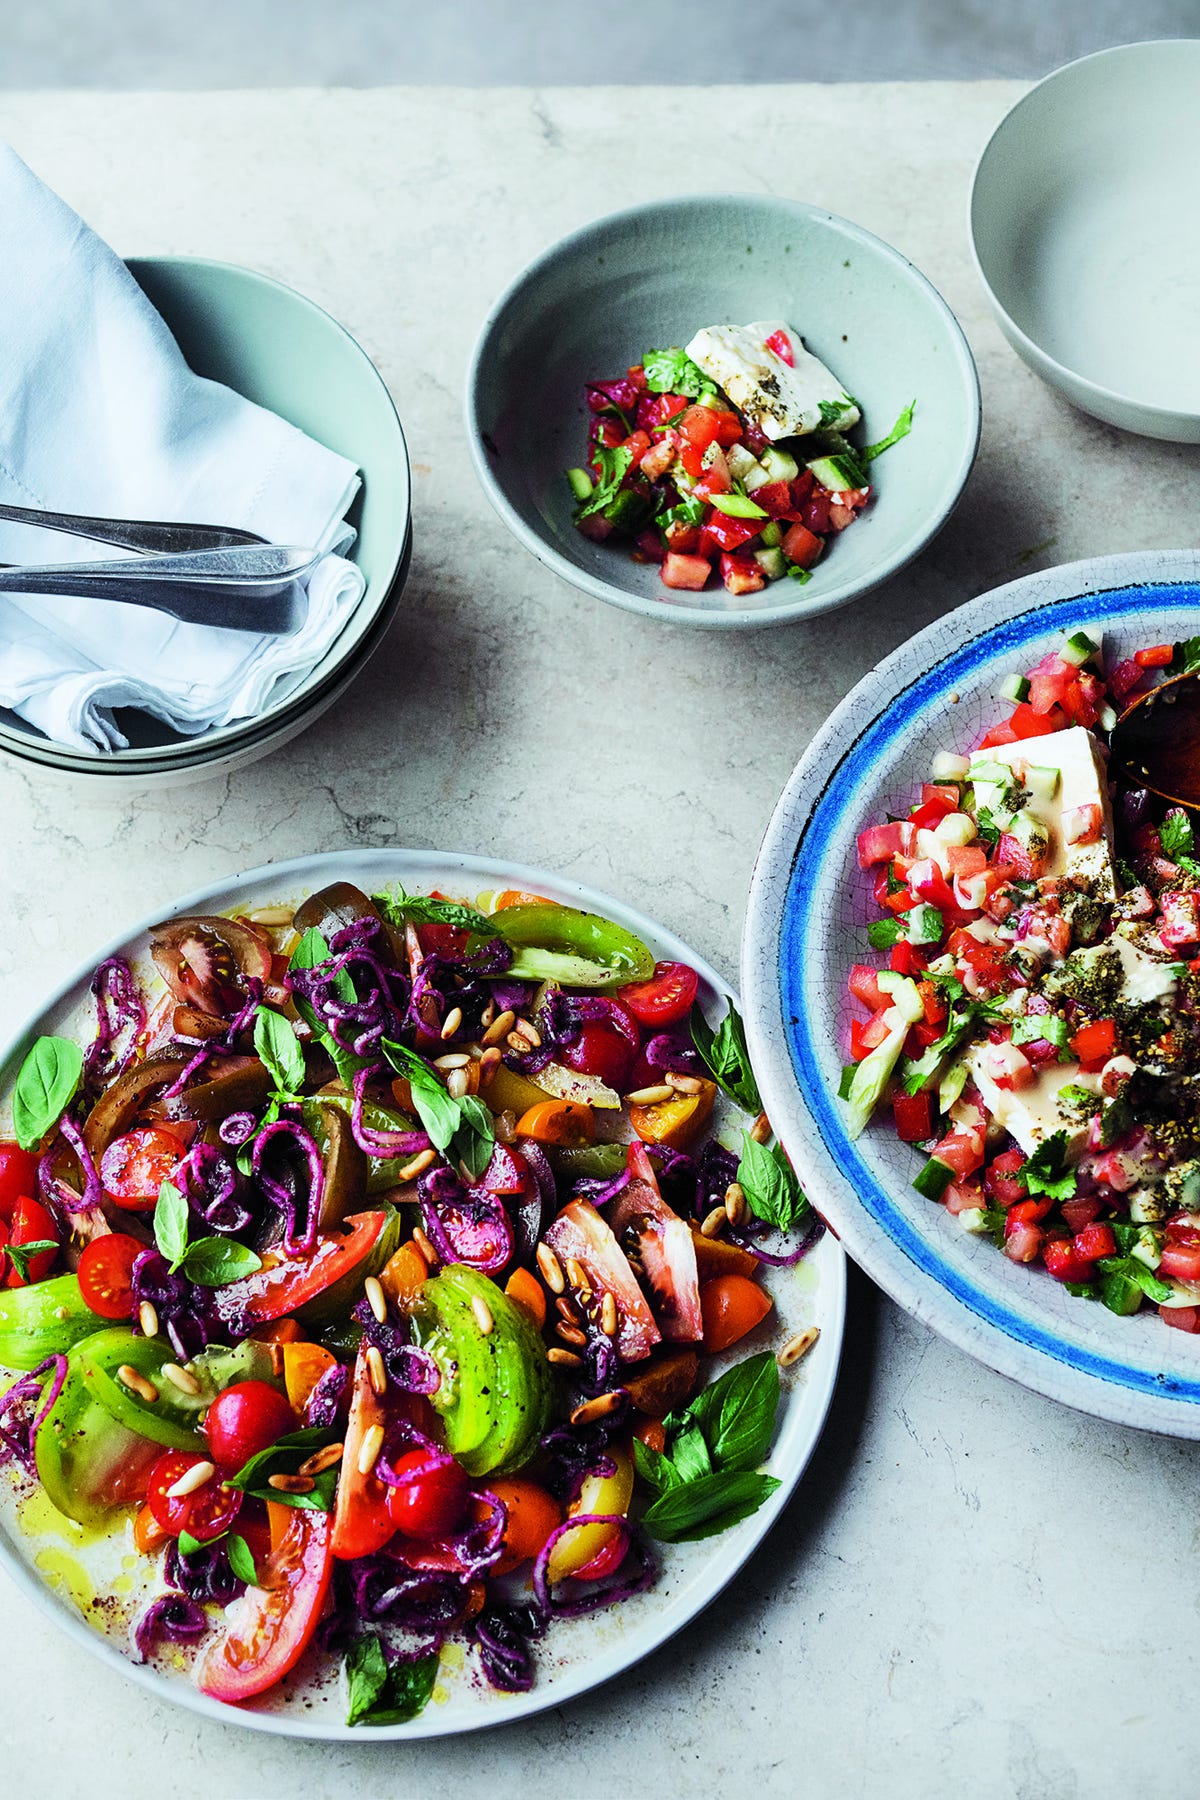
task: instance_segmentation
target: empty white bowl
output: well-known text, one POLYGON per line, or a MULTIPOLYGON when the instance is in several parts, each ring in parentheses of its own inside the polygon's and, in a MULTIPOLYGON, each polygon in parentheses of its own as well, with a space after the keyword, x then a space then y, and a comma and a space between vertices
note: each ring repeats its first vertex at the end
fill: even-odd
POLYGON ((1057 70, 1022 99, 999 125, 978 162, 970 204, 970 228, 977 265, 1003 334, 1033 370, 1080 408, 1124 429, 1171 441, 1200 441, 1200 39, 1128 44, 1097 53, 1057 70))

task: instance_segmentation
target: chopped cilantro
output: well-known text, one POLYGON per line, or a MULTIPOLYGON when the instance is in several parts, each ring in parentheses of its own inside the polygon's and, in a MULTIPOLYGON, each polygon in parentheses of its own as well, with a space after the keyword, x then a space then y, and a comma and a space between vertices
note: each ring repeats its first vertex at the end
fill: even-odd
POLYGON ((623 445, 611 449, 600 446, 596 451, 595 460, 600 466, 600 477, 590 497, 580 505, 575 514, 576 522, 601 512, 615 499, 632 460, 632 451, 623 445))
POLYGON ((1016 1179, 1023 1184, 1030 1195, 1040 1194, 1057 1201, 1067 1200, 1075 1194, 1077 1183, 1075 1171, 1066 1167, 1067 1135, 1065 1130, 1055 1133, 1046 1139, 1016 1173, 1016 1179))

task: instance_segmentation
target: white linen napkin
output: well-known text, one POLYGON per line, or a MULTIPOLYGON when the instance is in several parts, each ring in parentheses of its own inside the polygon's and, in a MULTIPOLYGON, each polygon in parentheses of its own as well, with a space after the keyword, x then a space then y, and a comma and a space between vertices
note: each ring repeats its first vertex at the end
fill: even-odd
MULTIPOLYGON (((126 746, 113 708, 140 707, 186 735, 255 715, 296 687, 332 645, 365 588, 361 571, 341 555, 355 536, 343 519, 360 485, 354 465, 231 390, 191 373, 168 329, 113 251, 6 146, 0 143, 0 499, 13 504, 110 517, 220 524, 252 531, 272 541, 327 550, 309 579, 306 614, 286 636, 191 625, 131 604, 60 597, 0 595, 0 701, 60 744, 98 752, 126 746)), ((0 521, 0 561, 26 564, 118 557, 129 552, 0 521)))

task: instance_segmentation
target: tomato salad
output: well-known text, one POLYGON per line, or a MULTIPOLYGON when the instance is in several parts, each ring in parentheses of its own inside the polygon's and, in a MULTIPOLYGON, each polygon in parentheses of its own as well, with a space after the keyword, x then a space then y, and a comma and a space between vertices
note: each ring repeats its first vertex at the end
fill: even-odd
POLYGON ((1200 643, 1152 645, 1109 665, 1098 643, 1081 631, 1003 687, 1012 712, 970 751, 942 750, 907 817, 868 827, 858 837, 858 864, 869 876, 880 913, 866 937, 887 961, 855 963, 848 984, 856 1005, 841 1092, 854 1136, 886 1103, 897 1135, 926 1155, 913 1186, 1018 1263, 1039 1263, 1071 1292, 1126 1316, 1152 1304, 1175 1329, 1200 1332, 1200 865, 1192 820, 1182 809, 1154 809, 1150 793, 1110 780, 1106 741, 1124 704, 1145 693, 1159 671, 1180 672, 1200 661, 1200 643))
POLYGON ((493 1687, 516 1692, 535 1682, 534 1646, 556 1616, 587 1612, 653 1585, 656 1543, 705 1538, 747 1517, 779 1484, 762 1469, 774 1436, 781 1375, 815 1332, 782 1347, 762 1269, 800 1257, 821 1231, 782 1152, 772 1148, 735 1010, 714 1031, 697 1004, 698 975, 684 963, 656 963, 645 943, 613 921, 518 891, 484 895, 474 904, 397 890, 370 896, 340 881, 303 902, 239 917, 177 917, 150 933, 156 992, 117 956, 96 970, 94 1039, 42 1036, 26 1056, 11 1097, 12 1140, 0 1145, 0 1365, 23 1372, 0 1400, 0 1437, 21 1481, 37 1482, 60 1513, 94 1530, 132 1533, 153 1595, 131 1628, 139 1659, 191 1640, 200 1689, 234 1704, 271 1692, 307 1650, 344 1665, 349 1723, 383 1724, 415 1716, 433 1693, 443 1645, 457 1635, 493 1687), (733 1150, 712 1129, 720 1109, 746 1114, 733 1150))
POLYGON ((709 327, 697 333, 686 349, 651 350, 622 376, 588 383, 588 466, 566 471, 576 501, 575 524, 584 535, 601 542, 614 537, 633 544, 634 560, 658 563, 663 584, 677 590, 702 591, 716 571, 729 594, 742 597, 784 577, 806 582, 831 537, 848 527, 871 499, 870 466, 878 456, 910 431, 915 403, 906 408, 886 439, 859 447, 847 436, 862 417, 857 403, 786 324, 767 320, 744 327, 709 327))

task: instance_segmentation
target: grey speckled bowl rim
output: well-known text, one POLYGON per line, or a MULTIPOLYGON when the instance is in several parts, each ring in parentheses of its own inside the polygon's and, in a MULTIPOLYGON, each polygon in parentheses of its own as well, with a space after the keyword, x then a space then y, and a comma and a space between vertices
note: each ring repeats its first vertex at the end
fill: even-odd
MULTIPOLYGON (((342 323, 315 301, 275 276, 221 259, 190 255, 127 258, 132 273, 142 268, 194 267, 221 271, 285 295, 298 306, 318 316, 340 335, 369 369, 394 418, 406 503, 405 526, 375 600, 369 601, 365 591, 325 658, 344 648, 317 688, 303 688, 257 715, 175 743, 135 748, 104 754, 105 774, 134 776, 174 768, 190 770, 209 761, 217 762, 259 740, 263 731, 278 732, 305 714, 343 673, 344 660, 359 668, 368 659, 355 660, 364 641, 380 642, 375 629, 377 615, 383 608, 395 613, 411 559, 412 533, 412 489, 410 461, 402 422, 390 389, 369 355, 342 323)), ((0 755, 10 753, 63 772, 96 775, 99 759, 41 738, 27 738, 0 723, 0 755), (29 745, 35 744, 43 754, 30 755, 29 745)))
MULTIPOLYGON (((0 1567, 38 1608, 80 1646, 155 1697, 222 1724, 285 1737, 362 1745, 460 1735, 515 1722, 575 1699, 656 1652, 718 1598, 778 1522, 819 1445, 838 1378, 846 1311, 846 1260, 832 1234, 826 1234, 813 1253, 825 1255, 830 1310, 806 1367, 812 1366, 811 1412, 802 1439, 774 1469, 782 1485, 724 1541, 708 1540, 709 1560, 683 1617, 656 1621, 631 1653, 619 1635, 593 1658, 530 1692, 493 1696, 497 1704, 447 1724, 434 1707, 408 1723, 366 1728, 295 1717, 226 1704, 201 1693, 190 1681, 168 1679, 152 1663, 136 1664, 110 1639, 91 1628, 72 1604, 40 1577, 14 1552, 0 1526, 0 1567)), ((690 962, 713 997, 737 998, 729 984, 679 937, 636 908, 568 877, 496 857, 398 846, 311 854, 217 878, 126 928, 74 968, 0 1046, 0 1080, 6 1079, 45 1019, 88 982, 96 964, 145 934, 153 921, 175 914, 235 905, 235 897, 266 885, 279 894, 318 888, 341 874, 370 888, 400 878, 410 885, 469 877, 472 886, 510 886, 543 893, 584 909, 601 911, 645 938, 657 954, 690 962)), ((781 1455, 786 1429, 786 1408, 770 1461, 781 1455)), ((673 1595, 669 1585, 660 1590, 669 1610, 673 1595)))
MULTIPOLYGON (((991 133, 977 160, 967 199, 967 229, 974 267, 991 307, 1032 368, 1054 379, 1055 385, 1068 382, 1102 403, 1121 408, 1136 408, 1147 421, 1200 423, 1200 411, 1160 406, 1095 381, 1055 358, 1017 324, 989 281, 980 256, 976 220, 976 195, 985 163, 1000 152, 1001 141, 1019 113, 1055 83, 1085 65, 1135 55, 1165 44, 1185 49, 1186 54, 1200 56, 1200 38, 1141 40, 1107 47, 1063 65, 1048 74, 1010 108, 991 133)), ((1137 429, 1153 436, 1148 424, 1137 429)))
POLYGON ((464 406, 468 446, 476 474, 491 506, 514 536, 541 562, 573 586, 621 609, 683 627, 738 630, 801 622, 837 608, 874 590, 918 556, 939 532, 957 505, 978 453, 982 422, 979 374, 963 329, 947 302, 920 269, 880 237, 840 215, 811 204, 769 193, 693 193, 642 203, 603 216, 575 229, 545 250, 516 275, 489 310, 481 328, 468 369, 464 406), (865 580, 836 584, 807 596, 803 585, 792 600, 739 613, 718 606, 678 608, 668 599, 647 598, 601 579, 563 556, 523 519, 506 497, 490 466, 479 409, 484 366, 495 352, 493 342, 507 309, 553 265, 572 256, 596 236, 644 217, 710 204, 752 203, 835 229, 873 254, 882 255, 921 291, 932 309, 942 316, 969 399, 968 438, 942 504, 865 580))
MULTIPOLYGON (((815 1065, 811 1024, 797 1013, 794 973, 784 977, 786 947, 798 955, 817 902, 796 899, 792 891, 806 837, 813 831, 818 868, 830 823, 821 808, 846 805, 829 795, 875 764, 868 744, 905 708, 914 718, 933 704, 918 693, 941 682, 943 666, 975 660, 982 666, 1011 631, 1019 642, 1044 619, 1044 630, 1077 629, 1098 618, 1116 623, 1124 613, 1151 612, 1160 593, 1164 619, 1173 612, 1192 625, 1200 614, 1200 550, 1173 550, 1106 555, 1030 574, 974 599, 930 625, 869 672, 834 711, 801 758, 776 806, 756 860, 742 940, 741 973, 749 1045, 769 1114, 815 1201, 855 1261, 905 1310, 982 1363, 1036 1391, 1099 1418, 1185 1438, 1200 1438, 1200 1388, 1195 1377, 1147 1382, 1140 1368, 1130 1381, 1110 1349, 1107 1358, 1071 1341, 1070 1329, 1054 1331, 1033 1300, 1024 1306, 1014 1285, 1001 1306, 974 1310, 962 1280, 943 1282, 944 1258, 919 1227, 902 1219, 886 1185, 846 1138, 844 1121, 815 1065)), ((828 879, 844 879, 842 865, 828 879)))

